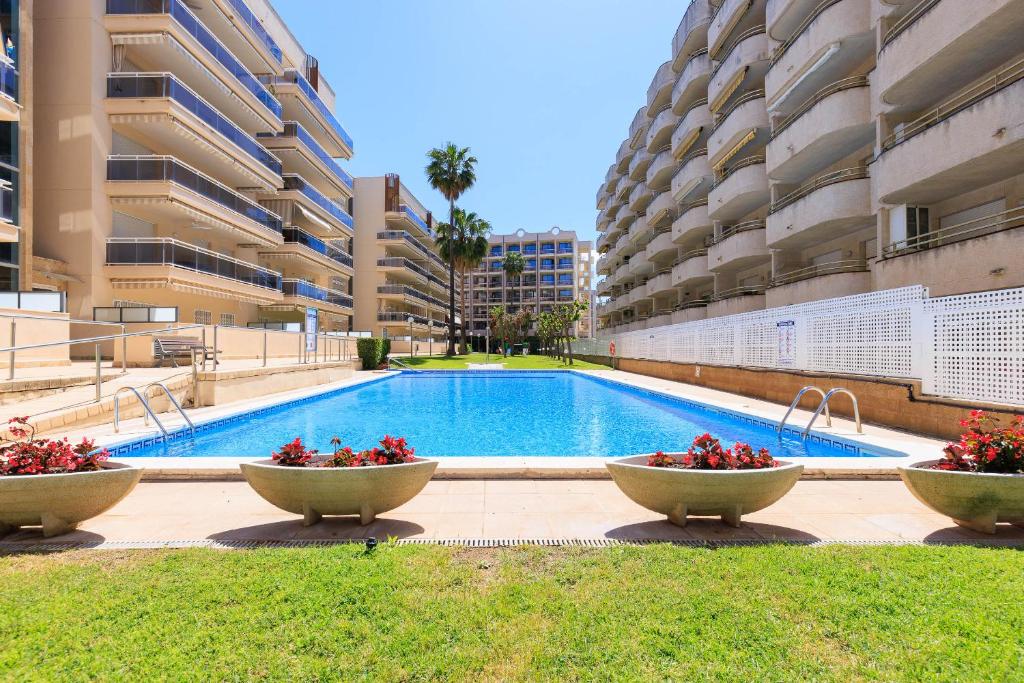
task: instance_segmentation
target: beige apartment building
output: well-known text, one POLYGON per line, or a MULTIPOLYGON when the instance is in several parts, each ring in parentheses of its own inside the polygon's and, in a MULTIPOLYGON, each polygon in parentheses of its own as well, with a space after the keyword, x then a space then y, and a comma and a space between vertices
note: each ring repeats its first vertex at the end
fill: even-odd
POLYGON ((71 317, 92 319, 95 308, 114 309, 175 306, 180 321, 235 325, 305 325, 307 320, 322 330, 351 330, 353 307, 351 295, 354 181, 336 162, 351 157, 354 143, 334 114, 335 96, 313 57, 308 54, 265 0, 49 0, 35 3, 33 32, 34 105, 33 254, 60 265, 71 317))
POLYGON ((659 68, 598 193, 598 285, 600 325, 614 330, 636 329, 921 283, 939 295, 1024 285, 1024 152, 1024 0, 721 0, 694 0, 687 8, 672 41, 671 57, 659 68))
MULTIPOLYGON (((592 242, 579 240, 575 231, 562 230, 556 227, 549 231, 533 233, 522 230, 509 234, 492 234, 489 238, 489 250, 486 258, 474 272, 466 276, 463 288, 466 304, 466 317, 469 331, 480 333, 486 331, 489 323, 491 309, 498 304, 513 314, 526 307, 534 315, 552 310, 557 304, 568 303, 581 298, 589 299, 592 285, 592 242), (520 277, 509 277, 503 270, 503 258, 510 252, 519 252, 524 258, 526 268, 520 277)), ((592 328, 589 314, 578 323, 577 336, 590 336, 592 328)))
POLYGON ((394 351, 409 351, 410 338, 424 353, 446 339, 449 304, 449 270, 438 254, 433 216, 402 183, 397 173, 379 177, 360 177, 355 180, 355 216, 356 232, 354 240, 355 272, 354 284, 355 307, 355 329, 392 338, 394 351))

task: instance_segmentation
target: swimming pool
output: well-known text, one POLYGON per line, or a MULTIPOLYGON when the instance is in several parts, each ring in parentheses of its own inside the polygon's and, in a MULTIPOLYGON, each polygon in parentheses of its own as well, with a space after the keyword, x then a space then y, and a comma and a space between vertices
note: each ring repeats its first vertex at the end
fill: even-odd
POLYGON ((162 457, 268 456, 279 446, 299 435, 308 446, 328 451, 333 435, 357 449, 372 447, 385 434, 404 436, 420 456, 620 456, 664 450, 685 450, 695 436, 708 431, 726 444, 742 440, 756 447, 766 446, 779 457, 862 457, 903 455, 835 437, 816 435, 805 441, 788 429, 780 443, 772 423, 767 420, 660 394, 592 375, 563 371, 437 372, 402 372, 366 383, 197 425, 195 435, 179 429, 168 438, 156 437, 116 445, 109 450, 116 457, 162 457))

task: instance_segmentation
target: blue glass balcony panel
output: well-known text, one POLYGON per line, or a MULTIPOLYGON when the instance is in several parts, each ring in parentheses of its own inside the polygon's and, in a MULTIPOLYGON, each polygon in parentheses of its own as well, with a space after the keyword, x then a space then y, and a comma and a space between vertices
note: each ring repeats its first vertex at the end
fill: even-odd
POLYGON ((339 181, 350 189, 354 189, 354 181, 351 175, 346 172, 301 125, 296 122, 285 122, 283 133, 274 133, 262 132, 257 134, 257 138, 290 137, 295 137, 315 156, 319 158, 339 181))
POLYGON ((301 193, 330 215, 350 228, 354 228, 353 218, 336 202, 328 198, 307 182, 300 176, 293 174, 287 174, 283 176, 285 190, 293 190, 301 193))

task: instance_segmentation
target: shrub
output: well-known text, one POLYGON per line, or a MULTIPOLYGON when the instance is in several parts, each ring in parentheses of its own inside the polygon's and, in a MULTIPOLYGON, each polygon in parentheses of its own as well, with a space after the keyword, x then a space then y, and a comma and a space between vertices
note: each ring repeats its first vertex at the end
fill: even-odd
POLYGON ((83 439, 80 444, 73 446, 66 438, 58 440, 42 439, 35 439, 35 429, 28 425, 28 417, 16 417, 9 420, 9 431, 15 440, 4 441, 0 449, 0 476, 33 475, 95 471, 101 469, 101 463, 109 458, 109 453, 104 449, 94 452, 94 440, 83 439))
POLYGON ((300 438, 282 446, 272 454, 272 459, 280 465, 292 467, 333 468, 359 467, 389 465, 412 462, 415 458, 413 448, 408 448, 405 438, 397 438, 385 435, 377 447, 359 452, 354 452, 349 446, 341 447, 339 438, 335 437, 330 441, 335 451, 330 455, 320 455, 316 449, 306 449, 300 438))
POLYGON ((958 443, 950 443, 944 448, 945 458, 931 467, 935 470, 1011 474, 1024 473, 1024 416, 1017 415, 1007 427, 1000 427, 997 419, 979 410, 971 411, 969 418, 961 421, 961 426, 968 428, 958 443))
POLYGON ((377 338, 359 338, 357 341, 357 352, 363 364, 363 369, 369 370, 379 368, 386 360, 390 352, 390 340, 385 338, 377 338))
POLYGON ((648 457, 648 466, 667 468, 711 470, 731 470, 764 469, 778 467, 779 463, 772 457, 767 449, 763 448, 755 453, 750 445, 738 442, 731 449, 722 449, 719 440, 706 433, 695 438, 690 448, 678 458, 660 451, 648 457))

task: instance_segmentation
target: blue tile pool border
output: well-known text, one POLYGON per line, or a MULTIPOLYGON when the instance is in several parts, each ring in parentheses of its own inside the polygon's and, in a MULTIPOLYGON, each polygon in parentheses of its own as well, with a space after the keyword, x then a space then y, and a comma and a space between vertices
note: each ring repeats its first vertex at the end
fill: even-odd
MULTIPOLYGON (((195 424, 195 434, 211 431, 223 426, 278 410, 316 401, 405 375, 416 376, 437 376, 454 375, 480 377, 523 377, 556 376, 569 372, 576 376, 633 394, 676 402, 689 408, 725 415, 752 425, 775 430, 778 423, 734 410, 712 405, 585 372, 570 370, 401 370, 369 380, 308 395, 301 398, 280 400, 261 407, 234 413, 195 424)), ((906 453, 871 445, 867 446, 844 437, 825 436, 812 430, 807 441, 831 446, 850 454, 850 457, 907 457, 906 453)), ((139 439, 126 440, 105 446, 112 457, 133 457, 129 454, 160 444, 193 437, 193 432, 187 427, 179 427, 165 435, 160 434, 139 439)), ((803 431, 786 426, 782 433, 799 439, 803 431)), ((188 456, 155 456, 178 459, 188 456)))

